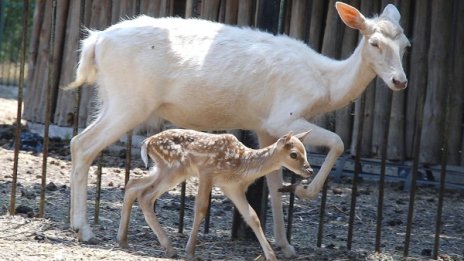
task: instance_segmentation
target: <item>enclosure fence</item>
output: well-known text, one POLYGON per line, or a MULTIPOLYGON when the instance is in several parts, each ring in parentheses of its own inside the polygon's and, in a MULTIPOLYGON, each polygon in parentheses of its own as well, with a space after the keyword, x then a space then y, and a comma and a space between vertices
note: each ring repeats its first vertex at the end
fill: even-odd
MULTIPOLYGON (((437 259, 440 251, 440 236, 445 188, 463 188, 459 182, 446 182, 449 165, 462 165, 463 123, 462 84, 456 84, 457 76, 453 73, 464 65, 458 55, 449 55, 437 65, 445 67, 444 71, 432 66, 427 69, 425 63, 441 55, 437 50, 444 49, 445 41, 447 50, 456 51, 463 36, 455 32, 462 32, 463 17, 459 15, 464 8, 464 4, 457 0, 444 3, 435 1, 361 1, 346 1, 358 7, 365 13, 376 13, 389 2, 397 4, 406 21, 405 31, 414 37, 412 52, 406 55, 405 66, 410 74, 410 86, 407 94, 393 94, 389 91, 374 92, 374 86, 367 90, 355 104, 319 120, 320 124, 341 134, 345 144, 351 144, 351 151, 354 156, 354 168, 352 172, 344 170, 344 164, 352 156, 347 154, 340 159, 331 176, 326 182, 322 191, 317 239, 317 247, 321 247, 324 240, 324 223, 327 206, 328 183, 345 175, 352 176, 352 185, 347 240, 347 248, 352 249, 356 212, 359 177, 366 174, 363 170, 366 157, 375 156, 379 158, 380 172, 378 176, 378 197, 376 221, 375 251, 381 252, 385 181, 390 178, 386 167, 396 165, 407 173, 401 181, 408 185, 409 191, 408 211, 404 241, 403 256, 409 256, 414 214, 416 191, 419 184, 432 184, 438 188, 434 234, 433 258, 437 259), (434 120, 442 127, 439 131, 440 135, 435 135, 428 130, 435 127, 424 121, 430 113, 430 106, 438 105, 441 117, 434 120), (439 181, 421 180, 420 173, 430 165, 439 165, 439 181), (398 111, 407 112, 410 118, 401 122, 403 139, 396 139, 398 125, 398 111), (446 28, 448 38, 444 40, 429 38, 432 33, 446 28), (436 92, 437 88, 441 88, 440 93, 442 99, 439 103, 431 105, 430 92, 436 92), (391 144, 409 138, 410 145, 397 149, 391 144), (421 89, 424 84, 422 77, 438 83, 421 89), (373 97, 381 95, 381 105, 374 104, 373 97), (377 116, 379 127, 375 127, 372 122, 372 115, 377 116), (413 165, 404 166, 400 163, 409 158, 413 165), (438 146, 423 141, 432 137, 438 146), (410 107, 405 107, 406 98, 414 104, 410 107), (434 150, 434 155, 424 154, 424 150, 434 150), (423 20, 431 14, 433 22, 423 20), (440 73, 446 74, 449 78, 437 77, 440 73), (379 150, 372 153, 374 147, 379 150)), ((70 104, 64 109, 58 107, 60 95, 57 88, 64 81, 58 74, 69 74, 64 78, 71 79, 73 66, 63 67, 59 63, 59 54, 77 62, 77 51, 78 40, 83 38, 81 27, 103 28, 117 21, 122 17, 147 14, 157 17, 176 15, 216 20, 225 23, 256 27, 259 21, 264 21, 260 26, 274 33, 284 33, 304 41, 317 50, 327 55, 339 58, 344 57, 352 51, 356 45, 358 37, 356 31, 341 30, 334 9, 334 1, 303 1, 299 0, 261 1, 210 1, 206 0, 118 1, 60 1, 52 0, 31 2, 24 0, 20 5, 18 1, 0 1, 0 33, 1 85, 18 85, 18 105, 14 149, 13 176, 9 212, 14 215, 16 205, 18 162, 25 82, 27 77, 29 93, 46 90, 45 99, 41 99, 43 116, 28 116, 28 120, 44 122, 44 136, 39 217, 45 217, 45 212, 49 126, 63 121, 63 115, 71 113, 73 117, 67 124, 73 128, 73 135, 77 135, 79 128, 85 126, 87 119, 82 107, 91 95, 79 89, 64 100, 70 104), (47 66, 31 70, 27 65, 27 52, 30 36, 35 41, 39 32, 31 26, 31 14, 34 9, 34 21, 45 32, 48 49, 47 66), (11 32, 11 19, 18 14, 20 9, 22 21, 18 30, 11 32), (45 80, 46 88, 37 87, 39 79, 45 80), (49 75, 44 78, 34 78, 37 73, 49 75), (64 36, 64 30, 78 34, 64 36), (63 16, 67 17, 68 23, 62 21, 63 16)), ((129 180, 131 168, 132 131, 126 134, 125 184, 129 180)), ((98 174, 94 221, 98 224, 102 165, 98 159, 98 174)), ((294 197, 292 193, 288 207, 287 228, 289 240, 292 232, 294 197)), ((182 189, 178 231, 182 234, 184 225, 185 182, 182 189)), ((35 48, 44 43, 31 42, 29 55, 37 55, 35 48)), ((209 213, 205 225, 205 234, 209 229, 209 213)), ((384 85, 379 80, 372 84, 378 86, 384 85)), ((28 98, 24 103, 34 102, 33 98, 28 98)), ((29 60, 36 60, 40 57, 29 57, 29 60)), ((457 174, 463 174, 460 167, 457 174)), ((317 156, 310 153, 309 158, 317 156)))

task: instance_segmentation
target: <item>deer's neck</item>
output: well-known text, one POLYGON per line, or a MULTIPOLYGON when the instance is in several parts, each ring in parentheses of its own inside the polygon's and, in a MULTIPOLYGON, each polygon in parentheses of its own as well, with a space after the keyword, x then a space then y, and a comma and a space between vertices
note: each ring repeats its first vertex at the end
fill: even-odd
POLYGON ((351 56, 345 60, 339 61, 334 61, 327 69, 327 74, 329 82, 330 102, 329 111, 335 110, 345 106, 358 98, 367 87, 370 82, 374 79, 376 75, 371 66, 363 56, 363 50, 366 44, 367 44, 364 36, 351 56))
POLYGON ((280 166, 277 159, 275 159, 276 155, 275 153, 276 149, 275 150, 275 144, 265 148, 256 150, 252 149, 247 150, 244 157, 244 161, 242 166, 247 166, 241 171, 243 176, 251 182, 267 174, 272 171, 276 170, 280 168, 280 166))

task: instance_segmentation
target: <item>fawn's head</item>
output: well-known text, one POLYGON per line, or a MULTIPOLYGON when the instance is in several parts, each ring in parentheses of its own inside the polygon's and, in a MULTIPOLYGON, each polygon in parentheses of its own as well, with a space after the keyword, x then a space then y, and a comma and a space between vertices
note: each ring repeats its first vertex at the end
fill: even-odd
POLYGON ((308 178, 314 172, 310 165, 308 161, 305 147, 302 142, 306 136, 311 132, 309 131, 295 135, 291 132, 281 137, 277 142, 277 148, 279 151, 279 155, 281 160, 281 164, 285 167, 304 178, 308 178))
POLYGON ((406 47, 410 46, 410 42, 405 35, 402 28, 399 23, 401 16, 397 8, 391 4, 387 5, 381 14, 377 17, 369 19, 364 17, 357 9, 347 4, 336 2, 336 8, 343 22, 350 27, 359 30, 361 34, 365 37, 365 45, 362 51, 363 58, 368 62, 375 73, 387 84, 389 88, 395 91, 403 89, 407 87, 407 79, 401 62, 406 47))

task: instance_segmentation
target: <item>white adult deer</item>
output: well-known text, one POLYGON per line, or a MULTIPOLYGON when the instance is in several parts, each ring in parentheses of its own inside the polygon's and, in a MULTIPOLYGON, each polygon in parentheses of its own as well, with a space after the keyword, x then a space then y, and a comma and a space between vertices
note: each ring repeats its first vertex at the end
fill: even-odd
MULTIPOLYGON (((337 158, 344 150, 343 142, 338 135, 309 122, 313 117, 342 107, 350 103, 360 95, 375 76, 379 75, 392 90, 402 90, 408 85, 401 61, 404 50, 409 43, 399 23, 400 15, 395 6, 388 5, 380 16, 370 19, 364 17, 356 8, 337 2, 336 7, 344 23, 350 27, 359 30, 363 37, 352 55, 347 60, 337 61, 319 54, 300 41, 284 36, 277 36, 247 28, 240 28, 202 20, 174 18, 155 19, 143 16, 116 24, 103 31, 93 32, 82 42, 82 51, 75 81, 69 85, 68 89, 77 87, 87 83, 97 83, 99 95, 102 103, 97 119, 71 141, 72 164, 71 185, 71 226, 79 232, 79 240, 90 241, 94 236, 87 221, 86 188, 89 167, 99 152, 129 130, 149 120, 166 119, 181 127, 202 130, 245 129, 255 131, 262 147, 268 146, 290 130, 296 133, 312 129, 312 138, 304 141, 305 145, 329 147, 328 155, 313 181, 307 187, 297 186, 295 192, 301 198, 313 198, 320 191, 337 158)), ((279 170, 267 176, 273 214, 275 241, 287 257, 295 256, 295 250, 286 239, 280 193, 276 190, 282 185, 282 176, 279 170)))
POLYGON ((252 207, 248 204, 245 193, 249 185, 259 178, 284 166, 304 178, 310 177, 312 170, 307 160, 306 151, 302 141, 309 132, 302 133, 294 136, 290 133, 282 137, 275 143, 262 149, 256 150, 247 148, 234 136, 230 134, 214 135, 191 130, 172 129, 162 132, 147 139, 143 143, 141 149, 141 156, 146 165, 148 161, 147 153, 155 164, 152 170, 153 175, 137 179, 131 179, 126 186, 118 235, 118 241, 122 247, 127 247, 127 234, 131 210, 133 203, 137 199, 147 222, 157 236, 168 257, 173 257, 177 253, 172 247, 153 210, 153 205, 158 197, 170 189, 192 176, 197 176, 199 180, 198 191, 195 202, 194 224, 186 247, 187 259, 193 259, 195 250, 196 239, 200 225, 206 214, 208 207, 208 199, 212 186, 219 186, 226 196, 230 198, 256 235, 268 260, 276 260, 276 257, 262 230, 259 219, 252 207))

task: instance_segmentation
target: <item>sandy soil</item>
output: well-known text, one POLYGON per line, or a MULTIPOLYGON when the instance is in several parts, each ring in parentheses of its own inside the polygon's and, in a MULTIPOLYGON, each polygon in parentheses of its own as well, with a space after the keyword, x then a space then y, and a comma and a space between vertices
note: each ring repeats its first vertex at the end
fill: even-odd
MULTIPOLYGON (((28 213, 12 216, 8 215, 12 177, 13 152, 11 148, 16 110, 16 100, 0 98, 0 260, 160 260, 164 254, 155 236, 145 222, 138 206, 134 207, 131 221, 129 238, 130 250, 119 249, 115 241, 123 195, 124 173, 124 160, 115 153, 106 153, 103 158, 102 194, 99 223, 94 225, 96 166, 91 167, 89 182, 89 213, 90 221, 100 242, 94 246, 77 242, 74 232, 70 230, 68 222, 70 159, 68 141, 53 140, 47 166, 45 218, 37 218, 42 172, 42 154, 22 151, 19 158, 18 181, 16 206, 29 207, 28 213)), ((316 248, 317 227, 319 223, 320 198, 310 201, 296 199, 292 233, 292 241, 298 253, 296 260, 402 260, 402 256, 409 194, 401 189, 402 184, 388 184, 385 193, 385 215, 382 233, 382 254, 374 253, 376 214, 378 189, 375 182, 364 181, 360 184, 354 232, 353 251, 346 250, 349 205, 351 196, 351 185, 349 179, 339 184, 331 181, 328 196, 322 248, 316 248)), ((212 196, 211 225, 209 234, 200 233, 196 254, 200 260, 252 260, 263 254, 257 241, 231 240, 230 232, 233 210, 231 202, 215 189, 212 196)), ((420 187, 416 195, 415 215, 409 260, 429 260, 432 252, 437 200, 437 189, 420 187)), ((447 191, 442 226, 440 260, 464 260, 464 191, 447 191)), ((183 248, 187 241, 193 218, 193 194, 196 190, 196 180, 190 180, 187 184, 187 202, 184 233, 178 233, 180 186, 166 194, 158 201, 157 210, 161 222, 179 253, 178 259, 183 259, 185 255, 183 248)), ((267 210, 266 235, 280 259, 284 259, 282 254, 273 243, 271 210, 267 210)), ((137 178, 147 173, 138 159, 133 159, 131 178, 137 178)), ((284 194, 284 207, 287 211, 289 196, 284 194)))

